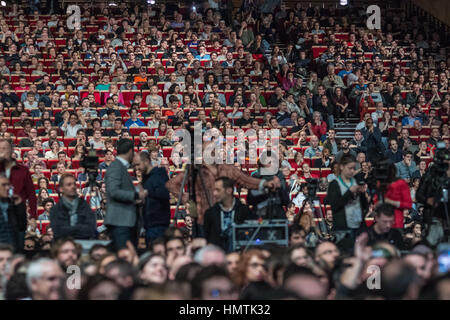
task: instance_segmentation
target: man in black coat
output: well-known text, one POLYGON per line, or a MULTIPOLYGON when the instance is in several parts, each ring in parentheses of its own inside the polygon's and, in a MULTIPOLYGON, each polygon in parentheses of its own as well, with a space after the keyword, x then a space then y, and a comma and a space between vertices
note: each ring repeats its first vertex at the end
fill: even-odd
POLYGON ((56 238, 67 237, 71 237, 75 239, 96 239, 96 217, 89 204, 83 199, 78 197, 75 177, 69 173, 64 173, 60 178, 59 183, 59 187, 61 194, 60 200, 52 209, 50 213, 50 224, 56 238))
POLYGON ((217 203, 205 212, 204 225, 204 229, 205 237, 208 243, 214 244, 220 247, 227 252, 232 252, 232 240, 231 227, 233 223, 241 224, 246 220, 255 220, 257 217, 250 211, 249 207, 241 203, 239 199, 233 196, 234 187, 234 183, 231 179, 224 177, 220 177, 215 182, 213 193, 217 203))
POLYGON ((148 246, 155 239, 163 236, 170 223, 170 194, 165 185, 169 178, 165 168, 153 167, 149 152, 145 151, 141 151, 135 158, 134 161, 138 169, 140 169, 143 175, 143 187, 148 192, 144 204, 143 217, 144 227, 146 231, 146 239, 148 246))
POLYGON ((16 195, 9 197, 9 191, 11 187, 11 184, 9 180, 4 174, 0 174, 0 243, 9 244, 13 246, 15 252, 22 252, 23 248, 19 247, 23 240, 19 241, 20 232, 26 231, 27 221, 26 207, 20 196, 16 195))
POLYGON ((404 244, 403 239, 401 233, 397 229, 393 229, 392 226, 394 223, 394 212, 395 208, 389 204, 383 203, 378 205, 375 209, 375 223, 366 229, 364 223, 361 232, 367 232, 369 239, 367 245, 372 246, 379 241, 387 242, 395 246, 396 248, 401 250, 404 249, 404 244))

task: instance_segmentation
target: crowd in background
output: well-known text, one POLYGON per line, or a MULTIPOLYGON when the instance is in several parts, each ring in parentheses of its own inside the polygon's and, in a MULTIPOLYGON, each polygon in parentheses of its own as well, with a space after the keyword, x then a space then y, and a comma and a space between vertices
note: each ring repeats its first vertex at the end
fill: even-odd
MULTIPOLYGON (((12 6, 0 13, 0 211, 0 287, 4 299, 380 299, 450 299, 448 265, 438 265, 438 244, 445 242, 448 226, 437 200, 420 194, 421 182, 434 165, 438 148, 449 150, 449 69, 448 36, 405 10, 382 10, 382 30, 367 30, 365 8, 316 7, 298 3, 293 8, 280 1, 244 0, 240 9, 233 13, 227 1, 209 0, 192 10, 192 6, 108 4, 104 2, 81 6, 81 29, 70 30, 51 0, 51 16, 36 7, 12 6), (184 193, 180 215, 173 221, 178 195, 174 183, 188 160, 174 131, 178 128, 190 129, 194 121, 200 121, 203 129, 225 134, 226 128, 254 129, 261 138, 268 129, 280 129, 279 171, 273 183, 260 176, 261 165, 236 164, 207 177, 214 201, 208 205, 184 193), (277 217, 289 221, 288 247, 266 244, 235 252, 230 248, 230 224, 256 218, 267 199, 262 187, 277 188, 280 201, 277 217), (128 223, 115 218, 132 205, 141 212, 129 225, 137 226, 135 242, 121 234, 128 223), (128 169, 131 191, 120 188, 112 172, 119 162, 128 169), (67 268, 73 264, 81 267, 81 291, 67 287, 67 268), (82 167, 82 160, 91 148, 101 161, 95 174, 82 167), (121 239, 120 248, 97 243, 86 253, 77 240, 112 240, 115 244, 121 239), (379 266, 382 288, 368 286, 369 266, 379 266), (310 179, 317 179, 317 199, 309 198, 310 179), (373 181, 374 171, 383 162, 384 181, 373 181), (341 127, 352 127, 352 138, 338 138, 341 127)), ((449 176, 448 159, 442 174, 449 176)))

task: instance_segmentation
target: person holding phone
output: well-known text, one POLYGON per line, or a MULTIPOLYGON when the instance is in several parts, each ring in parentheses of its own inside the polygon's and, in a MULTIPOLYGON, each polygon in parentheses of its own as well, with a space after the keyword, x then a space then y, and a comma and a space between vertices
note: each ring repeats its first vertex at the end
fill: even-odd
POLYGON ((355 173, 356 159, 350 155, 343 155, 339 163, 340 169, 340 173, 338 177, 330 183, 326 200, 330 205, 332 210, 334 227, 336 238, 336 245, 343 251, 352 250, 356 238, 357 232, 363 222, 363 214, 368 206, 368 201, 365 195, 366 185, 359 185, 354 177, 355 173))

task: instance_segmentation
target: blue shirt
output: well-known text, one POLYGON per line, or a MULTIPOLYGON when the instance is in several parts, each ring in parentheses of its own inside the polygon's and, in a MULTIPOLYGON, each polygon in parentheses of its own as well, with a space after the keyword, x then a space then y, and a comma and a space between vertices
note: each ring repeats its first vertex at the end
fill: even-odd
POLYGON ((323 148, 324 147, 319 146, 315 149, 311 146, 305 150, 304 155, 305 158, 311 158, 316 156, 316 152, 322 152, 323 148))
POLYGON ((125 122, 125 126, 128 128, 133 127, 141 127, 146 125, 139 119, 138 119, 135 121, 131 119, 130 119, 125 122))
POLYGON ((402 118, 402 125, 405 126, 405 125, 414 126, 414 122, 417 120, 420 121, 421 124, 423 124, 422 118, 418 117, 413 118, 409 116, 402 118))
POLYGON ((199 55, 195 56, 195 59, 200 60, 211 60, 211 58, 209 54, 205 54, 203 57, 199 55))

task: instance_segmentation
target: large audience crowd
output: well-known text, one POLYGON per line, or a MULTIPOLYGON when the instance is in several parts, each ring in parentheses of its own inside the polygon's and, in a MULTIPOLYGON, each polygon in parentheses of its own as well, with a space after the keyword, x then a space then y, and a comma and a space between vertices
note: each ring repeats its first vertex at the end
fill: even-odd
MULTIPOLYGON (((163 4, 129 6, 125 1, 113 7, 104 2, 81 6, 81 28, 68 29, 66 15, 44 15, 37 7, 26 8, 15 4, 0 13, 0 170, 0 288, 4 299, 344 299, 450 299, 449 264, 438 263, 438 245, 446 240, 448 226, 444 216, 429 210, 434 201, 418 195, 421 180, 429 171, 438 148, 449 150, 450 58, 446 36, 410 12, 382 10, 382 30, 367 30, 363 8, 310 7, 300 2, 289 8, 281 1, 245 0, 233 15, 226 1, 209 0, 196 7, 179 8, 163 4), (178 194, 170 193, 170 216, 152 240, 142 226, 138 241, 116 250, 105 244, 111 237, 104 222, 108 206, 106 173, 128 138, 140 160, 129 164, 134 185, 141 186, 146 180, 145 168, 165 168, 167 182, 185 169, 186 157, 173 130, 190 127, 197 120, 204 131, 211 129, 224 134, 227 128, 255 129, 259 138, 269 129, 280 129, 279 176, 283 192, 279 216, 289 222, 288 247, 268 243, 236 251, 198 230, 196 199, 186 199, 175 217, 178 194), (99 170, 93 174, 80 164, 91 148, 99 158, 99 170), (374 192, 373 173, 379 162, 384 161, 386 175, 374 192), (73 264, 81 269, 81 288, 68 285, 73 264), (87 200, 89 215, 75 214, 78 198, 87 200), (78 239, 102 240, 85 252, 78 239), (311 178, 317 180, 317 202, 309 198, 311 178), (379 288, 368 285, 375 271, 382 280, 379 288), (68 223, 51 216, 62 210, 68 210, 68 223), (339 138, 339 128, 352 128, 352 137, 339 138), (13 215, 28 210, 24 222, 13 215)), ((235 181, 220 177, 214 183, 214 195, 219 204, 206 212, 204 225, 216 223, 206 217, 216 209, 234 217, 235 200, 243 203, 240 212, 259 206, 253 191, 233 185, 235 181)), ((235 164, 246 175, 257 176, 259 164, 235 164)), ((143 198, 142 217, 155 208, 143 198)))

